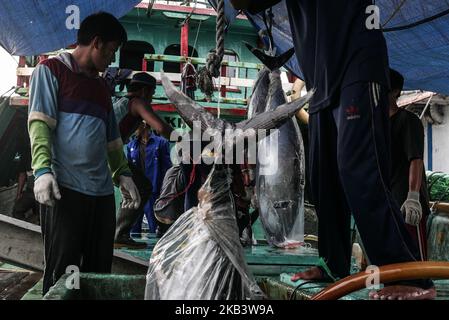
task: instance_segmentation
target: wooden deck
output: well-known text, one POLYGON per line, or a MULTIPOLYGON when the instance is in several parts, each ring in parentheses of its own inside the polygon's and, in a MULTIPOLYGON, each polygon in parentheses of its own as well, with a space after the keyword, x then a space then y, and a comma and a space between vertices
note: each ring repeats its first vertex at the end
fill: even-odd
MULTIPOLYGON (((317 250, 315 249, 302 247, 289 250, 274 248, 266 244, 261 244, 244 249, 246 261, 251 271, 258 276, 274 276, 278 277, 281 273, 297 272, 298 268, 306 266, 312 266, 318 264, 319 260, 317 250)), ((119 258, 126 262, 127 261, 131 264, 139 264, 147 268, 152 251, 158 240, 154 234, 147 234, 140 239, 136 239, 136 241, 147 243, 147 248, 140 250, 118 249, 114 249, 114 257, 119 258)))
POLYGON ((13 266, 0 261, 0 300, 19 300, 33 287, 39 282, 42 277, 42 273, 30 271, 13 266))

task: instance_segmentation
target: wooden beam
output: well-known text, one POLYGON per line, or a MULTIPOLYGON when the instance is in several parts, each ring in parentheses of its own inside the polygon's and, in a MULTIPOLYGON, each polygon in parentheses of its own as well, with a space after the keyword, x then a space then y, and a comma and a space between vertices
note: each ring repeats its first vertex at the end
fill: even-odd
MULTIPOLYGON (((220 82, 222 86, 229 86, 238 87, 251 88, 254 86, 255 80, 251 79, 222 77, 220 82)), ((19 76, 31 76, 31 75, 35 68, 30 68, 24 67, 26 68, 17 68, 16 74, 19 76)), ((172 82, 181 82, 181 73, 164 73, 172 82)), ((282 84, 284 91, 288 91, 292 89, 293 84, 288 82, 283 82, 282 84)), ((157 81, 161 81, 161 72, 146 72, 156 78, 157 81)), ((126 79, 131 79, 134 74, 142 72, 143 71, 133 71, 126 79)), ((216 83, 218 83, 218 79, 216 79, 216 83)))
MULTIPOLYGON (((206 64, 206 58, 190 57, 183 57, 171 55, 151 54, 145 54, 144 58, 151 61, 172 62, 186 63, 188 59, 194 64, 206 64)), ((259 63, 237 62, 228 61, 224 60, 221 65, 223 66, 227 66, 240 68, 255 69, 259 70, 263 68, 263 64, 259 63)))
POLYGON ((39 226, 3 215, 0 215, 0 258, 37 270, 43 270, 44 266, 44 251, 42 238, 39 226))

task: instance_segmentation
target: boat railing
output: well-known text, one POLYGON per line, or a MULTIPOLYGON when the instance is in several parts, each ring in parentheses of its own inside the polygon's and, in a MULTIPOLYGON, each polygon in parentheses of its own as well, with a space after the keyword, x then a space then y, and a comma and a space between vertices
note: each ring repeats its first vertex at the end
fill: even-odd
MULTIPOLYGON (((214 80, 215 91, 220 93, 212 97, 212 100, 207 101, 205 97, 200 95, 196 97, 196 101, 203 102, 216 103, 233 105, 237 108, 245 108, 248 103, 248 100, 255 82, 255 80, 247 77, 238 77, 238 72, 236 77, 222 76, 214 80), (237 97, 227 95, 228 92, 239 92, 243 93, 237 97), (234 88, 241 88, 244 90, 241 91, 234 88)), ((157 54, 145 54, 142 63, 142 70, 134 70, 128 77, 129 80, 136 72, 146 72, 155 77, 158 84, 160 85, 161 79, 161 72, 157 71, 147 71, 146 66, 148 62, 173 62, 182 64, 189 62, 197 66, 206 64, 206 59, 204 58, 157 54)), ((29 79, 35 68, 26 66, 25 59, 22 60, 17 69, 16 74, 18 78, 18 86, 24 88, 25 96, 29 82, 29 79)), ((226 67, 246 69, 246 74, 248 74, 248 70, 259 70, 263 68, 263 64, 259 63, 245 62, 237 61, 239 62, 223 60, 221 64, 222 67, 221 74, 226 75, 226 67)), ((179 73, 165 73, 174 84, 180 84, 182 75, 180 71, 179 73)), ((68 52, 72 50, 60 50, 39 55, 39 61, 58 54, 63 51, 68 52)), ((27 103, 23 97, 12 97, 12 105, 26 105, 27 103)), ((283 87, 286 92, 292 89, 293 84, 284 79, 282 82, 283 87)), ((154 100, 167 100, 166 96, 159 93, 154 98, 154 100)), ((124 93, 116 93, 119 95, 124 93)))

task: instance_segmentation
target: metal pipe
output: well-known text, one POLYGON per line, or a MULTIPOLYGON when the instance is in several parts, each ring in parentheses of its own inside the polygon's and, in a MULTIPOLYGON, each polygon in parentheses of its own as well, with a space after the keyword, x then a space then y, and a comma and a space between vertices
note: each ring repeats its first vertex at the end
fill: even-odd
MULTIPOLYGON (((412 262, 393 264, 379 267, 379 279, 381 283, 385 283, 403 280, 426 279, 449 279, 449 262, 442 262, 429 261, 425 262, 412 262)), ((368 277, 372 277, 372 273, 362 272, 345 278, 335 283, 321 291, 312 297, 311 300, 335 300, 366 287, 366 282, 368 277)))
POLYGON ((424 109, 423 110, 422 114, 420 115, 419 119, 422 119, 429 106, 431 100, 433 96, 433 93, 429 98, 426 104, 424 109))

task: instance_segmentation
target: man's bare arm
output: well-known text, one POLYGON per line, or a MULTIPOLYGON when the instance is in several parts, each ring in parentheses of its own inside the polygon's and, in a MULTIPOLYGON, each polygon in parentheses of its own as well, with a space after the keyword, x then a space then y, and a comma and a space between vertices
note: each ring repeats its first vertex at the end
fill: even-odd
POLYGON ((420 188, 421 188, 423 171, 423 160, 421 159, 415 159, 410 162, 409 176, 409 191, 412 191, 419 192, 420 188))
POLYGON ((27 176, 26 172, 20 172, 18 176, 18 185, 16 199, 18 199, 22 197, 23 191, 25 185, 27 180, 27 176))
POLYGON ((152 110, 151 106, 147 105, 144 100, 140 99, 133 99, 131 108, 134 115, 139 116, 154 130, 160 135, 169 140, 173 128, 165 122, 152 110))

